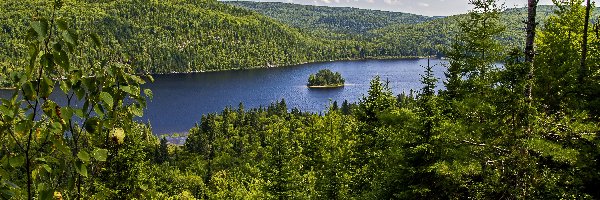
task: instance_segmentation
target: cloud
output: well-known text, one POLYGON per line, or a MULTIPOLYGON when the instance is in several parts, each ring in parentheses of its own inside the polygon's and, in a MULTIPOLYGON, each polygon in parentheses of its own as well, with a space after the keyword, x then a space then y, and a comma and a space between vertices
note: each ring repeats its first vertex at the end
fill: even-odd
POLYGON ((424 7, 429 7, 429 4, 420 2, 421 3, 418 3, 419 6, 424 7))
POLYGON ((402 5, 405 4, 401 1, 403 0, 384 0, 384 4, 385 3, 389 5, 402 5))

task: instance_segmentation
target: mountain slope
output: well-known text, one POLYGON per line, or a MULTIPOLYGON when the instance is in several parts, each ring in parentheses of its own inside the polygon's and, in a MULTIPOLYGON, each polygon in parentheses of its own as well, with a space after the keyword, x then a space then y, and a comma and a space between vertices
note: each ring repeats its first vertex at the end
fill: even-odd
MULTIPOLYGON (((348 48, 356 46, 350 42, 339 41, 335 43, 313 37, 258 13, 210 0, 169 0, 161 1, 145 0, 83 1, 67 0, 64 7, 57 15, 76 25, 81 37, 82 43, 90 39, 85 37, 87 32, 97 32, 103 39, 105 54, 109 54, 111 58, 134 66, 138 72, 160 73, 221 70, 278 65, 286 65, 305 62, 345 58, 354 56, 348 48)), ((0 3, 0 21, 4 22, 0 30, 0 61, 1 77, 8 74, 23 64, 27 50, 23 40, 31 17, 34 10, 40 16, 50 16, 50 2, 39 0, 5 0, 0 3)), ((76 59, 81 65, 89 56, 81 55, 83 59, 76 59)))
MULTIPOLYGON (((249 9, 263 14, 290 26, 299 28, 303 31, 312 35, 334 39, 354 40, 363 44, 368 55, 374 55, 380 57, 390 56, 394 57, 403 56, 423 56, 429 52, 443 56, 444 51, 458 32, 460 22, 467 19, 468 15, 464 14, 445 17, 430 17, 404 13, 340 7, 329 7, 270 2, 232 1, 224 1, 224 3, 249 9)), ((516 47, 521 46, 524 40, 524 23, 527 12, 526 8, 511 8, 504 10, 501 14, 501 21, 506 27, 506 31, 498 38, 505 46, 516 47)), ((543 25, 544 20, 558 8, 555 6, 538 6, 538 20, 543 25)), ((599 15, 599 9, 595 10, 593 20, 599 15)))
POLYGON ((228 1, 222 1, 224 3, 249 9, 273 18, 291 26, 308 30, 312 32, 334 32, 342 34, 356 34, 354 35, 366 34, 371 30, 394 24, 415 24, 427 21, 434 18, 424 16, 406 13, 372 10, 343 7, 333 7, 304 5, 276 2, 228 1))

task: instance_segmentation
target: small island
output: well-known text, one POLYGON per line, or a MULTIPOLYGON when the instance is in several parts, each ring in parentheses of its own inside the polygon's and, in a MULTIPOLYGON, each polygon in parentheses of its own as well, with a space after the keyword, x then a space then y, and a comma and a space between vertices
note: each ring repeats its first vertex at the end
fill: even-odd
POLYGON ((335 72, 335 73, 328 69, 322 69, 316 74, 311 74, 309 77, 307 86, 310 88, 333 88, 342 87, 344 86, 345 80, 344 80, 339 72, 335 72))

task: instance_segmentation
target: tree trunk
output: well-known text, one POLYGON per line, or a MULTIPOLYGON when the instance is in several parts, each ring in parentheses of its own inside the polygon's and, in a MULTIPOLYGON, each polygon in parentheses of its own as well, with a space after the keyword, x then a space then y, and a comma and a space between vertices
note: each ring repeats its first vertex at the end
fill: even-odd
POLYGON ((526 101, 531 104, 532 96, 532 84, 534 68, 534 63, 533 65, 535 54, 534 49, 535 29, 537 24, 536 19, 536 12, 538 0, 528 0, 528 15, 526 25, 526 32, 525 57, 525 61, 529 66, 529 70, 527 78, 528 83, 527 84, 525 94, 526 101))
POLYGON ((580 70, 579 74, 578 79, 579 84, 583 84, 583 80, 587 74, 586 60, 587 56, 587 48, 588 36, 589 22, 591 5, 590 0, 587 0, 586 11, 584 25, 584 31, 583 36, 581 61, 580 66, 580 70))

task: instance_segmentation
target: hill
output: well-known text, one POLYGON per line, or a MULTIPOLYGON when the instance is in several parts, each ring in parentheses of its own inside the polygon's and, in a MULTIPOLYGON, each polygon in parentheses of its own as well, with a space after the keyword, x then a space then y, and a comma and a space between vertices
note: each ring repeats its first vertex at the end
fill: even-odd
MULTIPOLYGON (((425 56, 428 52, 442 56, 457 32, 459 23, 467 19, 468 15, 464 14, 445 17, 430 17, 406 13, 341 7, 331 7, 291 4, 289 3, 268 2, 236 1, 224 1, 224 3, 249 9, 263 14, 290 26, 298 28, 308 34, 333 39, 355 40, 362 43, 369 55, 375 55, 380 57, 391 56, 425 56)), ((523 22, 527 12, 526 8, 508 8, 501 13, 501 21, 507 27, 503 35, 499 38, 505 46, 521 46, 524 40, 524 26, 523 22)), ((542 25, 546 18, 556 10, 557 6, 538 6, 538 19, 542 25)), ((597 8, 593 16, 599 17, 600 13, 597 8)))
POLYGON ((371 30, 388 26, 394 24, 415 24, 431 20, 434 18, 425 16, 406 13, 373 10, 343 7, 332 7, 304 5, 276 2, 228 1, 223 1, 223 3, 237 6, 249 9, 266 15, 293 27, 296 27, 314 33, 319 33, 319 36, 327 36, 335 38, 336 34, 326 34, 333 32, 344 35, 349 35, 358 36, 366 34, 371 30))
MULTIPOLYGON (((107 48, 102 50, 111 59, 119 60, 123 63, 133 65, 138 73, 162 73, 222 70, 295 64, 305 62, 339 59, 358 55, 354 49, 356 45, 352 42, 340 41, 333 42, 316 38, 258 13, 237 7, 210 0, 174 0, 156 1, 148 0, 84 1, 66 0, 59 16, 72 24, 76 24, 81 42, 89 42, 88 33, 93 32, 98 34, 107 48)), ((22 43, 29 20, 33 15, 42 16, 50 16, 50 2, 41 0, 5 0, 0 3, 0 21, 4 22, 0 30, 0 68, 3 76, 20 67, 26 59, 27 45, 22 43)), ((0 76, 0 82, 6 83, 5 77, 0 76)), ((92 55, 79 55, 84 58, 92 55)), ((91 63, 76 63, 86 65, 91 63)))

